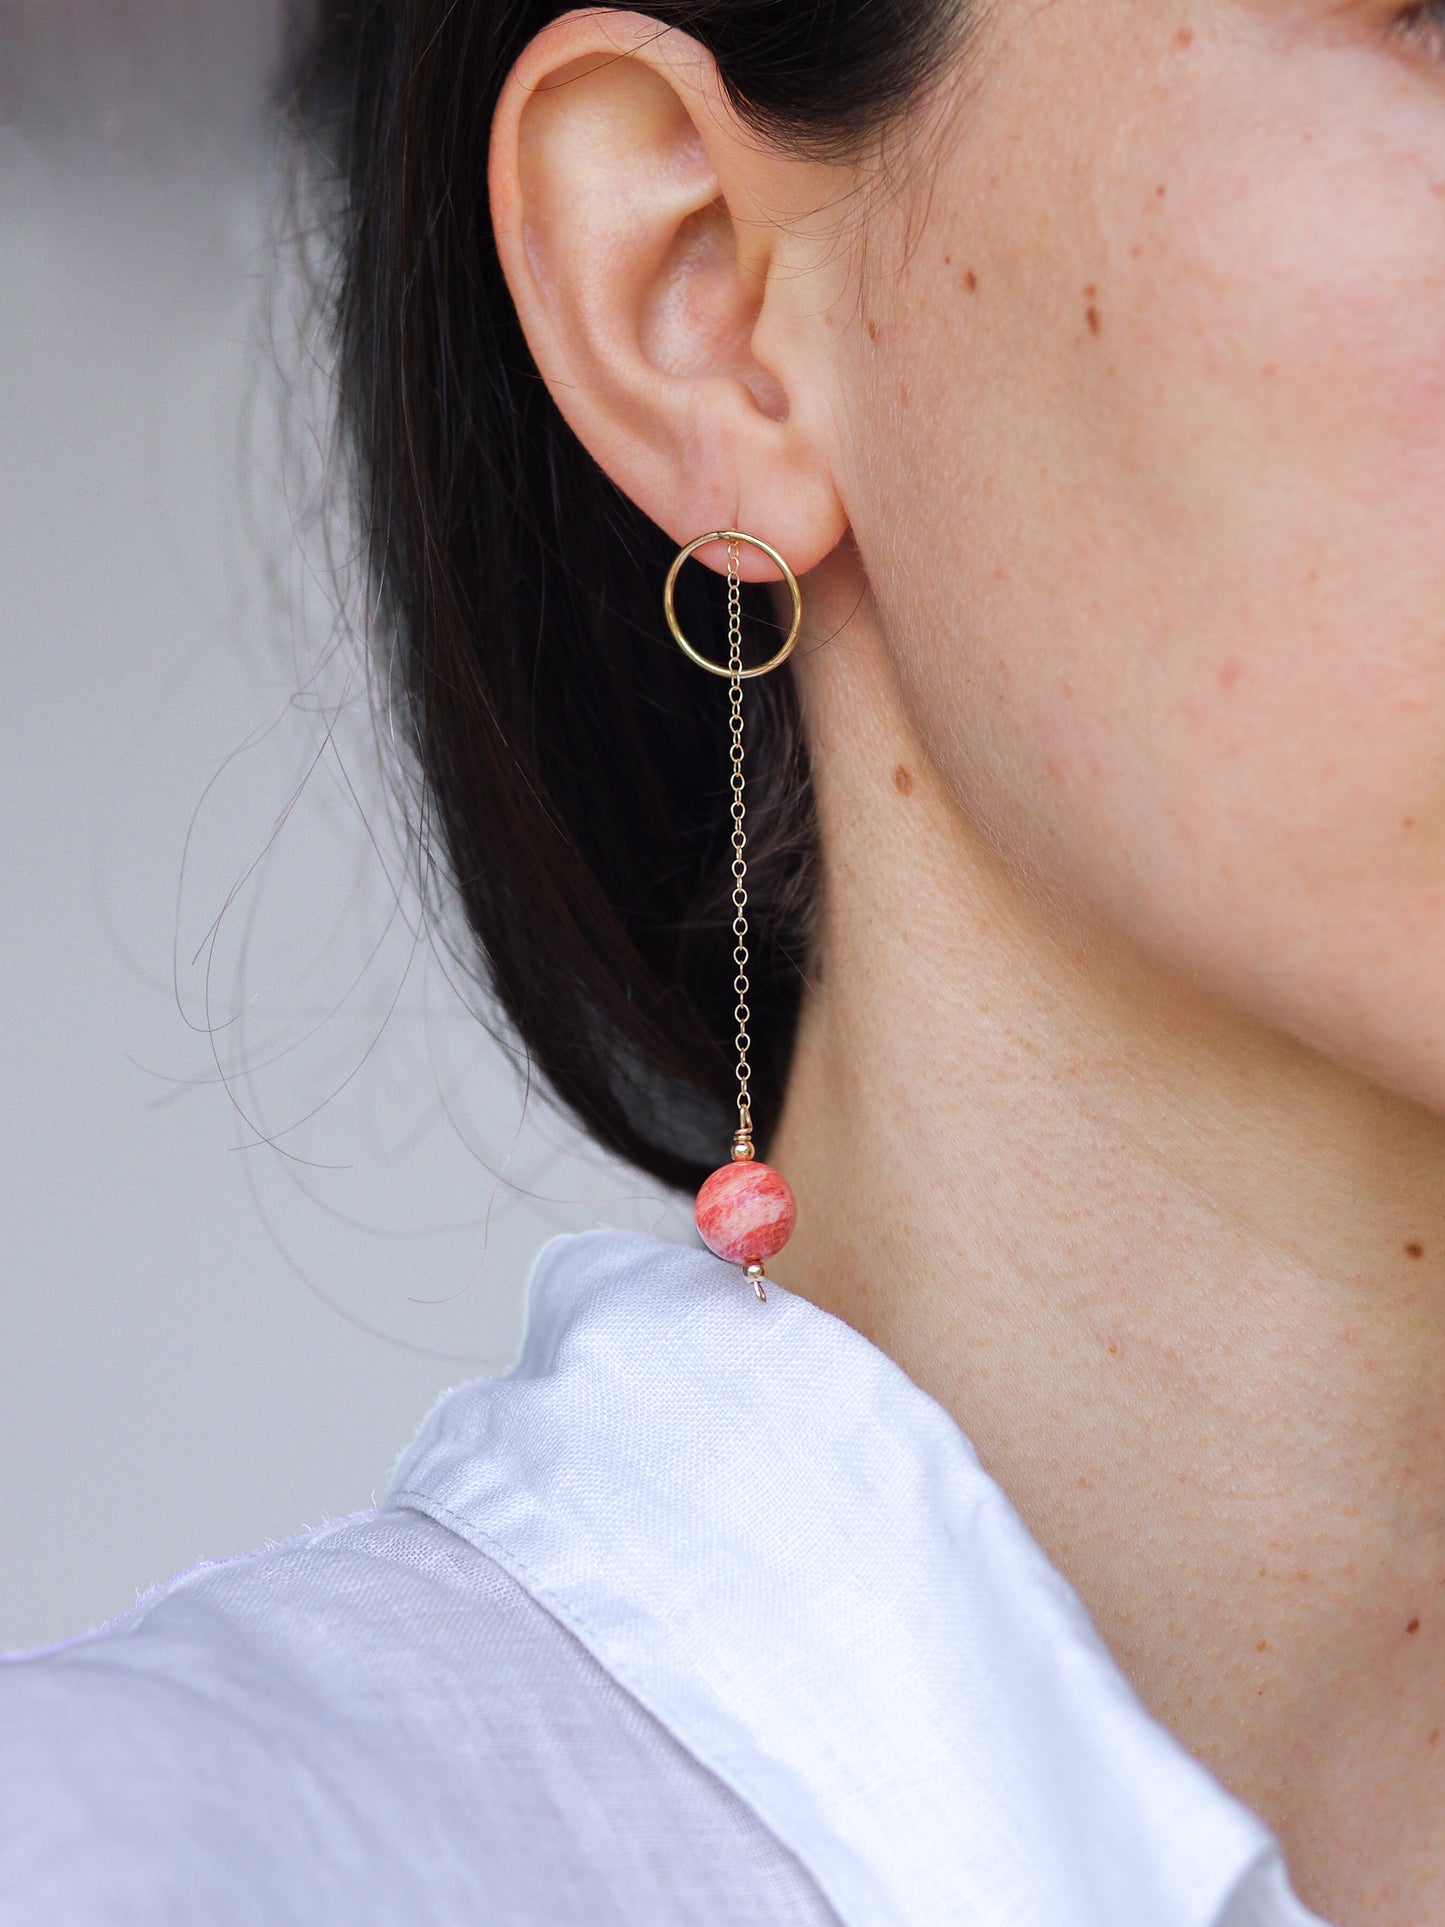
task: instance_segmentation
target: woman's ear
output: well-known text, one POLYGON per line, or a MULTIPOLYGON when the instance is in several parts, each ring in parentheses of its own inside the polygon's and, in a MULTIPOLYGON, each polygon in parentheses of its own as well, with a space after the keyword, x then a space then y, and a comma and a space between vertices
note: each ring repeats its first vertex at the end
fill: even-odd
MULTIPOLYGON (((808 215, 837 199, 837 169, 789 158, 743 125, 726 101, 713 60, 697 42, 642 15, 600 9, 566 14, 533 39, 506 83, 494 120, 490 162, 491 205, 499 255, 532 353, 565 419, 601 466, 644 512, 680 543, 713 528, 738 527, 769 540, 801 575, 832 551, 847 529, 831 463, 826 314, 835 293, 813 279, 830 276, 808 215)), ((763 578, 776 572, 748 549, 743 573, 763 578)))

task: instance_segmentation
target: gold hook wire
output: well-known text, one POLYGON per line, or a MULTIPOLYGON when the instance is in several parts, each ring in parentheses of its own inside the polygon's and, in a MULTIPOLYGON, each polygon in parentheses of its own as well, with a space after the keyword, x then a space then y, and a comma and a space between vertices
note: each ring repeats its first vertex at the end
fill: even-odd
MULTIPOLYGON (((741 1163, 754 1158, 750 1100, 750 1037, 748 916, 742 681, 771 672, 787 660, 797 642, 802 622, 802 599, 797 579, 781 555, 766 542, 737 530, 722 530, 700 536, 680 550, 668 574, 664 590, 664 607, 669 629, 681 649, 698 667, 729 680, 729 773, 732 857, 736 1076, 738 1091, 738 1127, 733 1139, 732 1158, 741 1163), (717 541, 727 544, 728 663, 715 664, 692 647, 677 621, 673 591, 682 566, 696 551, 717 541), (742 666, 740 547, 746 542, 772 559, 789 588, 794 616, 784 643, 769 661, 750 670, 742 666)), ((753 1279, 759 1298, 764 1296, 758 1277, 753 1279)))

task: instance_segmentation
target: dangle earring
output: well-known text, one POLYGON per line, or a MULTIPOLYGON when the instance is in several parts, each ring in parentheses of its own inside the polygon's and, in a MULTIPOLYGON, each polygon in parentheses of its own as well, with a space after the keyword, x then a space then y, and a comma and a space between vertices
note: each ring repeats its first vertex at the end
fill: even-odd
POLYGON ((734 987, 738 1125, 732 1141, 731 1162, 711 1173, 698 1192, 694 1213, 702 1241, 720 1258, 742 1266, 760 1301, 765 1301, 766 1262, 784 1248, 796 1223, 796 1202, 786 1178, 755 1157, 750 1103, 747 881, 742 682, 778 669, 792 652, 801 628, 802 604, 798 582, 782 556, 766 542, 734 529, 703 534, 682 548, 672 564, 664 588, 664 609, 671 635, 694 665, 729 681, 730 764, 734 987), (693 647, 679 626, 674 605, 675 585, 683 564, 698 550, 716 542, 726 543, 729 657, 726 666, 708 660, 693 647), (742 668, 740 548, 745 543, 764 553, 779 570, 790 591, 793 618, 785 642, 770 660, 752 669, 742 668))

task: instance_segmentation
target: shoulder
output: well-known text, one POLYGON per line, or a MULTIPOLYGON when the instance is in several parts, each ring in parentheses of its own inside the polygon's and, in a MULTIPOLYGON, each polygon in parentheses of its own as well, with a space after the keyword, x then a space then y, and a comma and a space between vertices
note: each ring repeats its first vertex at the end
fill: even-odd
POLYGON ((151 1594, 122 1619, 70 1645, 0 1664, 0 1913, 21 1901, 28 1926, 208 1920, 214 1926, 367 1920, 450 1921, 812 1920, 800 1877, 755 1821, 501 1568, 431 1519, 397 1508, 344 1521, 244 1559, 194 1571, 151 1594), (760 1849, 776 1858, 762 1915, 720 1894, 705 1912, 666 1888, 760 1849))

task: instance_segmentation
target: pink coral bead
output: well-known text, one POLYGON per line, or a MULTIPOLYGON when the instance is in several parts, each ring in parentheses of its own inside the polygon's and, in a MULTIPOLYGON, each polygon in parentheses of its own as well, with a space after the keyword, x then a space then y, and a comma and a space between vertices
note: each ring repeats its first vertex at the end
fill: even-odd
POLYGON ((719 1257, 739 1265, 762 1262, 776 1255, 786 1244, 796 1225, 796 1203, 790 1186, 780 1173, 758 1160, 734 1161, 711 1173, 697 1193, 695 1212, 697 1227, 704 1243, 719 1257))

